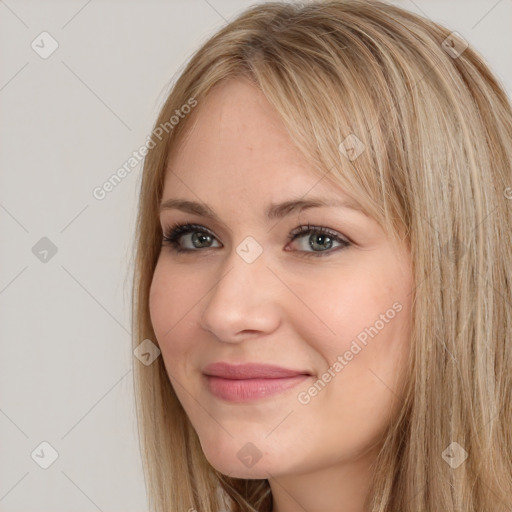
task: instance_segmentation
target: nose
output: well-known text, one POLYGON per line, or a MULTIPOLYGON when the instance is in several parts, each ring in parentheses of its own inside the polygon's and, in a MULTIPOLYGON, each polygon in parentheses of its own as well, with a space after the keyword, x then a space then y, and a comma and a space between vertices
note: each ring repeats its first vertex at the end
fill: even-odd
POLYGON ((221 269, 213 287, 201 304, 203 308, 201 315, 201 327, 214 334, 218 340, 230 343, 237 343, 253 336, 270 334, 279 327, 281 316, 280 294, 284 293, 282 284, 267 266, 263 253, 254 261, 249 263, 234 250, 221 269))

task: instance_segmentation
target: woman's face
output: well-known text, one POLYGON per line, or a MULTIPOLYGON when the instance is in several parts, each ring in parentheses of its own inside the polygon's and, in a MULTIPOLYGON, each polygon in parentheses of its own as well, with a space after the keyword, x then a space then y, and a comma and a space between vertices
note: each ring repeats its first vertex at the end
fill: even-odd
POLYGON ((155 270, 150 293, 151 320, 173 388, 196 431, 207 459, 218 471, 241 479, 304 473, 353 461, 378 443, 383 432, 401 402, 400 393, 409 346, 412 273, 407 247, 392 244, 377 223, 358 210, 337 206, 283 209, 269 219, 266 214, 270 205, 299 199, 341 203, 352 199, 338 187, 314 174, 289 138, 275 111, 256 88, 242 80, 231 80, 215 87, 205 101, 197 106, 186 138, 169 160, 162 201, 179 200, 207 204, 218 219, 173 208, 163 208, 159 217, 165 234, 173 223, 200 225, 174 241, 189 252, 178 253, 170 243, 164 243, 155 270), (274 365, 292 371, 286 378, 281 374, 270 375, 230 374, 234 379, 206 377, 207 365, 220 362, 236 365, 251 363, 274 365), (288 235, 299 225, 327 228, 331 235, 319 232, 301 233, 291 242, 288 235))

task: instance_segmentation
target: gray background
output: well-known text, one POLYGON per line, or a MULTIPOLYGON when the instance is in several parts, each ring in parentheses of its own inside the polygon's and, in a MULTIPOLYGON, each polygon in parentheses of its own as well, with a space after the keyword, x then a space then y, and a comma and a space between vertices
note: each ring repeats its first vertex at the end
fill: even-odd
MULTIPOLYGON (((219 0, 115 1, 40 1, 0 0, 0 222, 1 236, 0 269, 0 511, 25 512, 145 511, 147 506, 136 431, 132 386, 133 355, 130 346, 130 311, 132 240, 141 165, 137 165, 102 201, 95 198, 91 191, 105 182, 145 142, 173 77, 202 41, 253 2, 219 0), (30 45, 46 30, 60 45, 54 53, 44 60, 30 45), (39 465, 50 460, 52 450, 41 442, 48 442, 59 455, 46 470, 39 465)), ((511 96, 512 90, 511 30, 512 0, 468 1, 398 0, 394 3, 441 22, 460 33, 487 59, 511 96)), ((50 39, 38 44, 50 49, 50 39)))

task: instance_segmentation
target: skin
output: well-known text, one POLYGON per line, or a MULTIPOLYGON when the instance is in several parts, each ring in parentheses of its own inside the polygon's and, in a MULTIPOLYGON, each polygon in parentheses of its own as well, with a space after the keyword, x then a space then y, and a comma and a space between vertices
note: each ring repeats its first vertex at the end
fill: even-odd
POLYGON ((172 209, 160 212, 163 231, 173 222, 196 223, 209 229, 215 236, 203 245, 185 233, 180 244, 197 252, 180 254, 163 245, 155 270, 150 292, 150 315, 170 381, 199 438, 206 458, 220 472, 238 478, 269 479, 274 501, 274 512, 295 512, 303 508, 309 512, 363 512, 372 468, 384 431, 400 405, 405 359, 409 352, 412 273, 410 255, 405 246, 393 244, 374 220, 355 210, 332 207, 312 208, 272 222, 263 217, 266 205, 303 196, 342 199, 351 198, 335 184, 317 178, 290 139, 282 122, 260 91, 244 80, 232 79, 214 87, 191 115, 184 140, 169 159, 162 199, 181 198, 208 203, 222 222, 172 209), (271 397, 244 403, 225 402, 211 394, 200 371, 206 364, 219 361, 272 363, 288 368, 306 370, 314 374, 298 386, 271 397), (307 404, 299 402, 298 395, 305 392, 349 349, 356 338, 396 304, 402 307, 362 348, 307 404), (306 223, 327 228, 353 241, 349 247, 318 241, 318 234, 303 234, 291 243, 287 237, 291 230, 306 223), (250 265, 235 250, 247 236, 252 236, 264 250, 250 265), (249 468, 236 455, 248 441, 255 447, 246 449, 262 457, 249 468), (307 242, 316 243, 317 252, 331 253, 322 257, 300 256, 314 251, 307 242))

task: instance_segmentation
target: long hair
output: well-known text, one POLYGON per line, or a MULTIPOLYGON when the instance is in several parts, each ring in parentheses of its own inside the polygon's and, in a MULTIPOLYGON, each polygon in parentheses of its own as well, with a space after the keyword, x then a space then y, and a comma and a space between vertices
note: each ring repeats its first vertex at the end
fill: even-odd
MULTIPOLYGON (((392 420, 374 468, 374 477, 366 505, 369 512, 512 511, 512 109, 505 91, 481 56, 447 28, 393 5, 375 0, 341 0, 259 4, 246 10, 206 41, 188 62, 173 85, 154 126, 155 137, 144 161, 134 245, 135 259, 133 289, 133 350, 146 338, 158 346, 149 315, 149 291, 162 240, 158 209, 169 152, 177 148, 179 137, 195 112, 213 86, 229 78, 245 78, 256 84, 277 111, 297 147, 311 163, 312 172, 334 180, 354 197, 390 236, 408 240, 414 271, 411 347, 405 396, 398 415, 392 420)), ((149 366, 134 359, 134 382, 142 459, 151 511, 164 512, 219 512, 224 505, 233 511, 271 511, 272 497, 268 480, 231 478, 218 472, 207 462, 196 434, 172 387, 160 356, 149 366)))

